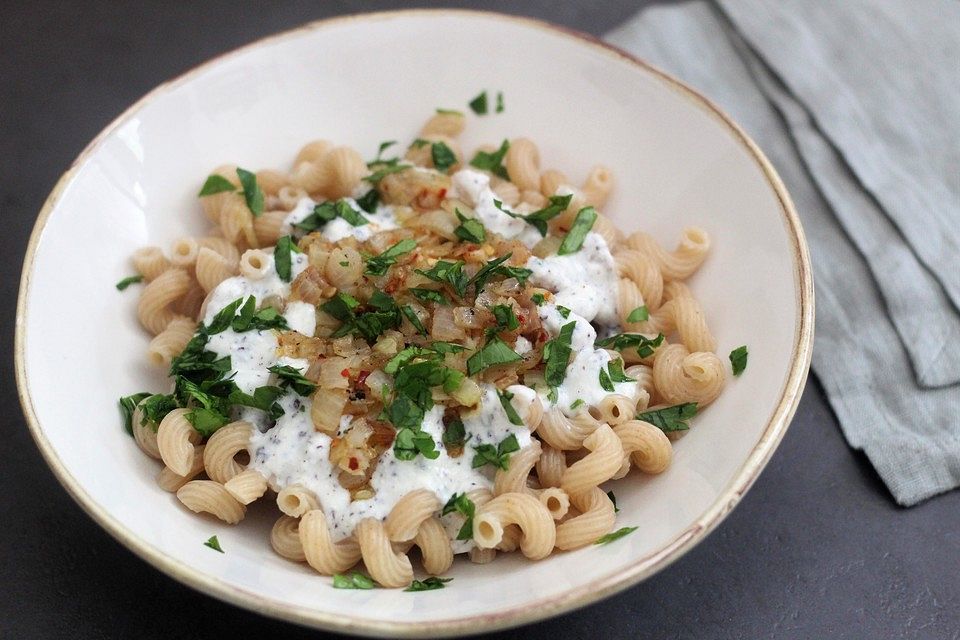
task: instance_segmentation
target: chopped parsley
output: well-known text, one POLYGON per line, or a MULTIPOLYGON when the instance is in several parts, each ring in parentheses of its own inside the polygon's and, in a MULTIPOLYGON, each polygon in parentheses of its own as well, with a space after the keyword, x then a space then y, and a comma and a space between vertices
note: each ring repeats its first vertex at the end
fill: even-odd
POLYGON ((458 540, 470 540, 473 536, 473 519, 476 509, 475 505, 470 499, 466 493, 454 493, 443 507, 441 512, 441 516, 445 516, 451 513, 459 513, 465 517, 465 521, 456 538, 458 540))
POLYGON ((292 254, 300 252, 299 248, 289 235, 279 238, 276 244, 274 254, 275 269, 279 277, 286 282, 290 282, 292 278, 292 254))
POLYGON ((578 252, 582 246, 584 241, 594 224, 598 216, 596 210, 592 207, 585 207, 579 211, 570 230, 562 241, 557 253, 559 255, 566 255, 578 252))
POLYGON ((571 312, 571 310, 565 306, 557 305, 556 308, 559 314, 563 319, 568 319, 571 312))
POLYGON ((471 165, 482 170, 486 170, 503 179, 509 180, 509 176, 505 168, 502 163, 509 148, 509 141, 505 139, 497 150, 493 152, 478 151, 470 162, 471 165))
POLYGON ((432 576, 423 581, 417 580, 413 580, 410 586, 403 590, 406 592, 414 592, 434 590, 445 588, 445 584, 453 580, 453 578, 443 578, 432 576))
POLYGON ((448 169, 457 163, 457 159, 455 153, 442 141, 431 143, 431 158, 436 169, 441 172, 446 173, 448 169))
POLYGON ((306 397, 312 395, 316 389, 316 384, 303 376, 301 372, 292 366, 286 365, 275 365, 268 368, 268 371, 277 375, 280 388, 285 389, 289 388, 294 390, 297 394, 306 397))
POLYGON ((553 388, 560 386, 565 378, 566 370, 572 350, 571 345, 573 333, 576 325, 575 321, 563 325, 558 335, 544 345, 543 357, 546 364, 544 375, 546 383, 553 388))
POLYGON ((435 282, 448 285, 458 297, 463 298, 466 294, 466 290, 470 282, 470 278, 463 272, 464 262, 461 261, 451 262, 443 260, 439 260, 432 268, 426 271, 417 268, 416 272, 435 282))
POLYGON ((399 308, 403 314, 416 330, 419 334, 424 336, 429 335, 416 312, 411 305, 404 305, 399 308))
POLYGON ((119 404, 123 418, 123 422, 125 430, 129 435, 133 435, 132 424, 132 416, 138 404, 145 399, 153 395, 148 392, 142 392, 119 398, 119 404))
POLYGON ((225 553, 220 545, 217 535, 212 536, 206 541, 202 544, 216 551, 221 553, 225 553))
POLYGON ((264 205, 264 194, 257 182, 256 174, 237 167, 236 172, 241 183, 244 197, 248 208, 254 217, 258 217, 263 213, 264 205))
POLYGON ((373 213, 375 212, 380 201, 380 197, 379 192, 375 189, 370 189, 366 194, 356 199, 358 206, 367 213, 373 213))
POLYGON ((748 354, 748 350, 746 344, 733 350, 729 355, 733 373, 734 376, 740 376, 747 366, 748 354))
POLYGON ((461 224, 454 229, 455 236, 462 241, 480 244, 486 240, 486 232, 484 227, 480 221, 475 218, 469 218, 465 216, 456 208, 455 212, 461 224))
POLYGON ((498 334, 502 332, 513 331, 519 328, 520 324, 511 305, 507 304, 498 304, 491 308, 491 312, 493 313, 496 323, 495 325, 487 329, 487 335, 490 336, 498 334))
POLYGON ((570 408, 571 410, 575 410, 585 405, 586 404, 584 400, 579 398, 572 403, 571 402, 570 408))
POLYGON ((604 545, 624 537, 637 530, 639 528, 635 526, 636 527, 624 527, 615 531, 600 537, 593 543, 596 545, 604 545))
POLYGON ((463 112, 458 110, 442 108, 436 108, 436 113, 443 115, 453 115, 464 116, 463 112))
POLYGON ((458 417, 444 422, 444 431, 442 437, 443 444, 452 448, 459 448, 463 447, 467 439, 464 426, 462 422, 458 417))
POLYGON ((506 471, 509 467, 509 458, 511 453, 518 451, 520 447, 515 434, 510 434, 495 447, 491 444, 484 444, 474 447, 475 455, 472 461, 472 468, 479 468, 489 464, 506 471))
POLYGON ((374 163, 380 162, 383 152, 390 147, 398 143, 396 140, 388 140, 380 143, 374 163))
POLYGON ((513 277, 522 285, 532 274, 532 270, 521 267, 515 267, 503 264, 512 257, 512 253, 508 253, 501 257, 491 260, 474 275, 469 281, 467 287, 472 283, 475 287, 475 291, 478 296, 488 281, 495 276, 501 276, 505 278, 513 277))
POLYGON ((440 291, 423 288, 409 288, 408 292, 422 302, 426 303, 431 302, 449 307, 450 302, 444 294, 440 291))
POLYGON ((115 286, 118 291, 123 291, 127 288, 132 284, 138 283, 144 280, 144 275, 132 275, 134 276, 129 276, 119 281, 115 286))
POLYGON ((519 355, 498 337, 494 337, 467 359, 467 369, 468 375, 472 376, 492 366, 517 362, 522 360, 522 356, 519 355))
POLYGON ((514 212, 504 208, 502 202, 498 200, 494 200, 494 205, 501 211, 514 218, 523 220, 535 227, 538 230, 542 237, 546 237, 548 230, 548 222, 567 209, 572 198, 573 194, 559 196, 557 195, 549 197, 547 206, 539 210, 526 215, 514 212))
POLYGON ((335 338, 353 333, 357 333, 372 344, 386 330, 399 328, 402 319, 401 310, 391 296, 377 290, 366 304, 371 310, 358 312, 361 303, 348 294, 340 292, 335 297, 321 305, 321 309, 342 323, 338 329, 330 336, 335 338))
POLYGON ((496 98, 496 103, 495 112, 498 114, 503 112, 505 108, 504 103, 504 97, 502 91, 498 91, 496 98))
POLYGON ((635 323, 644 322, 649 319, 649 312, 647 306, 641 306, 632 310, 627 317, 627 323, 635 323))
POLYGON ((647 411, 637 414, 636 419, 652 424, 667 433, 672 432, 688 430, 689 428, 687 421, 697 415, 697 403, 690 402, 657 410, 647 411))
POLYGON ((357 571, 347 574, 335 574, 332 578, 332 587, 338 589, 361 589, 365 590, 377 588, 376 583, 369 577, 357 571))
POLYGON ((634 382, 637 380, 625 374, 622 359, 618 358, 611 361, 608 366, 609 377, 611 381, 617 383, 634 382))
POLYGON ((362 226, 370 223, 362 214, 357 211, 345 200, 342 199, 334 202, 328 201, 316 205, 311 213, 300 222, 293 225, 296 229, 308 233, 321 229, 328 223, 340 217, 353 226, 362 226))
POLYGON ((381 161, 373 163, 373 166, 378 166, 379 168, 369 175, 363 178, 363 180, 375 185, 379 183, 382 179, 388 175, 406 170, 414 165, 401 163, 396 161, 381 161))
POLYGON ((140 405, 142 417, 141 420, 141 426, 151 425, 154 431, 159 424, 168 413, 179 407, 173 395, 161 394, 154 394, 143 400, 140 405))
POLYGON ((486 115, 488 111, 488 99, 487 92, 485 90, 468 103, 470 108, 476 115, 486 115))
POLYGON ((607 492, 607 496, 610 500, 613 505, 615 513, 619 513, 620 510, 617 505, 617 500, 615 495, 612 490, 607 492))
POLYGON ((200 197, 208 196, 223 192, 232 192, 236 190, 236 186, 226 178, 217 174, 211 174, 205 181, 198 195, 200 197))
POLYGON ((284 329, 289 328, 284 317, 280 315, 275 307, 267 306, 257 312, 256 308, 257 304, 255 296, 249 296, 239 308, 238 312, 229 321, 229 326, 238 333, 253 330, 284 329))
POLYGON ((655 349, 663 343, 664 335, 660 334, 654 338, 649 338, 641 334, 621 333, 609 337, 595 342, 595 346, 603 348, 607 348, 619 351, 623 351, 631 348, 635 348, 640 358, 645 358, 653 355, 655 349))
POLYGON ((535 305, 540 306, 544 304, 545 300, 545 296, 541 293, 536 293, 531 296, 531 300, 535 305))
POLYGON ((599 371, 599 383, 602 388, 606 391, 610 393, 615 393, 615 388, 613 384, 607 371, 601 368, 599 371))
POLYGON ((381 276, 385 275, 390 266, 394 265, 399 257, 404 255, 412 251, 416 248, 416 241, 411 238, 406 238, 395 244, 380 254, 367 259, 366 275, 381 276))
POLYGON ((497 393, 501 404, 507 416, 510 423, 516 426, 525 426, 523 421, 514 407, 511 402, 514 397, 513 393, 506 390, 502 391, 498 390, 497 393))

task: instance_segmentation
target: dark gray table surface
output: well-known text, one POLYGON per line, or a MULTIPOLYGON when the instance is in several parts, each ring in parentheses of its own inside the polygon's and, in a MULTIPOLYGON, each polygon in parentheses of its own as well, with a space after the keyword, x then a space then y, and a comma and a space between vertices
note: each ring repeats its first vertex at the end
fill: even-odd
MULTIPOLYGON (((158 84, 215 55, 261 37, 320 17, 413 5, 398 0, 370 2, 165 2, 156 4, 34 1, 0 3, 0 210, 6 231, 0 235, 3 338, 3 454, 0 470, 0 638, 135 638, 139 640, 225 637, 316 638, 333 636, 257 616, 190 590, 150 567, 109 537, 73 503, 45 465, 29 435, 17 404, 12 359, 14 308, 22 257, 36 214, 55 181, 86 143, 129 104, 158 84)), ((490 636, 494 638, 960 638, 960 492, 944 495, 907 511, 896 506, 863 456, 849 449, 815 379, 810 381, 793 424, 765 472, 732 515, 696 549, 653 578, 606 601, 550 621, 490 636)), ((648 2, 566 2, 489 0, 443 4, 527 14, 601 35, 648 2)), ((83 371, 64 372, 63 385, 83 371)))

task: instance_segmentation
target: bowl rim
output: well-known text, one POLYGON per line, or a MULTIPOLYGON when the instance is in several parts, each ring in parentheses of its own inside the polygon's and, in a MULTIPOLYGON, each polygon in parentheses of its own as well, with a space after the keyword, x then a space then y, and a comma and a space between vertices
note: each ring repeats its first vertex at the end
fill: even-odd
POLYGON ((83 150, 59 178, 39 212, 24 257, 16 311, 14 355, 18 395, 31 435, 58 481, 86 513, 121 544, 159 570, 194 589, 221 600, 270 617, 322 629, 368 636, 409 637, 441 637, 473 634, 527 624, 580 608, 633 586, 679 559, 715 528, 732 511, 766 465, 786 431, 795 412, 808 375, 814 334, 814 287, 809 252, 800 220, 785 186, 769 160, 739 125, 713 102, 683 82, 643 60, 592 35, 534 18, 467 9, 403 9, 336 16, 311 22, 266 37, 214 57, 155 87, 110 122, 83 150), (26 373, 25 353, 27 305, 35 256, 48 219, 80 167, 111 133, 154 98, 183 84, 215 65, 268 44, 297 37, 335 23, 449 15, 507 21, 559 35, 631 64, 651 74, 727 128, 757 164, 778 199, 790 245, 798 306, 791 364, 778 401, 759 440, 733 478, 710 507, 682 532, 656 551, 611 574, 552 597, 499 612, 441 621, 394 622, 371 620, 345 612, 333 614, 268 599, 220 580, 169 556, 147 544, 91 498, 62 463, 46 435, 35 412, 26 373))

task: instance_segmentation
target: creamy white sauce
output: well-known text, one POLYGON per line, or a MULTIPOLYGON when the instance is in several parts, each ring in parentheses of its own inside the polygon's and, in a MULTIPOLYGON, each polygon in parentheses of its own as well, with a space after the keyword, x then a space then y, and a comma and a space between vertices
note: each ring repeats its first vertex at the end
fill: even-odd
POLYGON ((526 338, 522 336, 518 336, 514 346, 514 350, 517 354, 521 355, 525 355, 531 351, 533 346, 531 342, 526 338))
MULTIPOLYGON (((595 348, 596 331, 586 319, 575 312, 571 311, 566 319, 561 315, 555 304, 545 303, 538 308, 538 313, 544 328, 552 337, 558 335, 562 326, 571 322, 576 322, 571 341, 571 349, 573 357, 567 368, 563 382, 557 389, 557 406, 569 417, 579 412, 570 408, 577 400, 583 400, 586 406, 594 406, 610 393, 600 385, 599 378, 601 370, 607 369, 612 359, 606 350, 595 348)), ((636 382, 612 383, 616 393, 636 398, 638 386, 636 382)), ((545 407, 552 405, 545 391, 540 394, 545 407)))
POLYGON ((618 321, 616 310, 618 283, 614 259, 603 237, 591 231, 586 235, 582 248, 575 253, 564 255, 552 255, 545 258, 531 257, 525 266, 532 271, 530 282, 554 292, 554 300, 556 304, 576 310, 581 317, 605 325, 616 325, 618 321))
MULTIPOLYGON (((365 225, 355 226, 339 217, 325 224, 320 231, 321 235, 328 241, 333 242, 352 236, 361 241, 365 241, 375 234, 380 232, 398 228, 393 207, 389 205, 380 204, 374 213, 368 213, 362 210, 354 198, 343 199, 356 211, 369 221, 365 225)), ((301 222, 311 214, 317 203, 309 198, 302 198, 295 207, 287 216, 283 222, 288 233, 292 230, 294 224, 301 222)))
MULTIPOLYGON (((467 437, 467 448, 487 444, 497 445, 511 434, 515 435, 521 448, 528 445, 531 439, 529 429, 525 426, 512 425, 501 403, 495 386, 484 382, 481 386, 481 399, 477 408, 461 415, 467 437)), ((529 404, 536 396, 536 392, 524 385, 510 385, 506 390, 514 394, 512 402, 519 416, 525 415, 529 404)))
MULTIPOLYGON (((543 238, 532 225, 521 219, 512 217, 494 205, 494 200, 501 200, 490 188, 490 177, 483 173, 465 168, 452 176, 452 190, 454 195, 475 209, 476 216, 487 230, 498 234, 508 239, 519 239, 525 246, 532 247, 543 238)), ((514 210, 502 202, 503 209, 514 210)))

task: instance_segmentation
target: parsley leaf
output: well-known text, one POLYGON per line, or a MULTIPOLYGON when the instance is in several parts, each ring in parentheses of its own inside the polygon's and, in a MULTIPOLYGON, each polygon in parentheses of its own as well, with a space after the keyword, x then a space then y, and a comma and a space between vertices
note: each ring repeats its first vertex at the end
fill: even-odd
POLYGON ((137 275, 129 276, 119 281, 115 286, 117 290, 122 291, 129 287, 132 284, 138 283, 144 280, 144 275, 137 275))
POLYGON ((369 222, 362 214, 357 212, 346 200, 342 199, 334 202, 328 201, 316 205, 311 213, 300 222, 293 224, 295 228, 308 233, 320 229, 325 225, 338 217, 342 218, 353 226, 363 226, 369 222))
POLYGON ((488 110, 488 101, 487 92, 485 90, 469 102, 469 106, 476 115, 486 115, 488 110))
POLYGON ((610 500, 614 507, 614 512, 618 514, 620 510, 617 505, 617 500, 615 495, 612 490, 607 492, 607 496, 610 500))
POLYGON ((284 394, 284 390, 279 387, 266 385, 255 389, 253 395, 248 394, 238 389, 231 391, 227 398, 228 404, 246 406, 258 409, 267 413, 274 421, 284 414, 283 408, 275 401, 284 394))
POLYGON ((259 311, 255 311, 257 305, 255 296, 249 296, 240 308, 238 314, 231 319, 230 327, 238 333, 252 330, 285 329, 289 328, 285 319, 275 307, 269 306, 265 307, 259 311))
POLYGON ((478 219, 465 217, 457 208, 455 212, 461 224, 453 230, 456 237, 463 241, 479 244, 483 243, 486 239, 486 232, 484 227, 478 219))
POLYGON ((459 353, 466 350, 465 346, 453 343, 440 341, 436 341, 432 343, 430 348, 439 354, 455 353, 459 353))
POLYGON ((456 540, 468 540, 472 538, 473 520, 476 508, 473 502, 466 493, 454 493, 443 507, 441 513, 441 517, 453 513, 458 513, 466 517, 465 521, 458 533, 456 540))
POLYGON ((593 543, 596 545, 604 545, 624 537, 637 530, 639 527, 625 527, 600 537, 593 543))
POLYGON ((455 448, 463 447, 467 439, 463 422, 458 418, 456 418, 444 423, 445 428, 442 437, 443 444, 448 447, 455 448))
POLYGON ((596 210, 592 207, 583 207, 578 213, 570 230, 561 243, 557 253, 559 255, 566 255, 578 252, 582 246, 587 235, 590 231, 598 216, 596 210))
POLYGON ((395 426, 399 424, 404 425, 397 430, 393 446, 394 454, 398 460, 408 461, 414 459, 419 454, 428 459, 435 459, 440 455, 431 436, 421 429, 423 410, 415 406, 406 396, 398 396, 388 409, 388 417, 395 426), (410 421, 411 418, 416 418, 416 428, 411 427, 408 421, 405 425, 404 420, 410 421))
POLYGON ((740 376, 747 366, 748 354, 748 350, 746 344, 733 350, 729 355, 733 373, 734 376, 740 376))
POLYGON ((338 589, 361 589, 365 590, 377 588, 376 583, 369 577, 359 572, 355 571, 347 575, 339 574, 335 574, 332 578, 332 587, 338 589))
POLYGON ((171 411, 179 407, 173 395, 161 394, 154 394, 144 400, 141 405, 141 426, 145 426, 150 425, 155 430, 164 417, 171 411))
POLYGON ((649 312, 647 306, 641 306, 632 310, 627 317, 627 322, 631 323, 646 322, 649 318, 649 312))
POLYGON ((586 404, 584 400, 579 398, 573 402, 571 403, 570 408, 571 410, 575 410, 582 406, 586 404))
POLYGON ((212 549, 221 553, 225 553, 221 547, 217 536, 215 534, 202 544, 212 549))
POLYGON ((545 296, 541 293, 536 293, 531 296, 531 300, 535 305, 540 306, 545 303, 545 296))
POLYGON ((390 266, 396 263, 397 259, 401 256, 413 251, 417 246, 415 241, 411 238, 406 238, 395 244, 380 254, 367 259, 366 275, 381 276, 385 275, 390 266))
POLYGON ((376 161, 380 161, 383 152, 388 148, 396 144, 398 142, 395 140, 385 141, 380 143, 376 157, 376 161))
POLYGON ((446 306, 450 305, 450 301, 446 297, 441 291, 423 288, 411 288, 407 291, 423 303, 432 302, 446 306))
POLYGON ((522 356, 519 355, 498 337, 494 337, 481 349, 477 351, 467 359, 467 369, 468 375, 474 375, 492 366, 517 362, 522 360, 522 356))
POLYGON ((660 334, 654 338, 648 338, 642 334, 620 333, 595 342, 595 346, 605 348, 621 351, 632 348, 635 348, 640 358, 645 358, 653 355, 655 349, 661 345, 664 339, 664 335, 660 334))
POLYGON ((615 392, 615 388, 613 384, 607 371, 601 368, 599 371, 599 383, 602 388, 606 391, 610 393, 615 392))
POLYGON ((476 454, 471 462, 472 468, 479 468, 485 465, 490 464, 502 470, 508 470, 510 454, 519 450, 520 447, 515 434, 510 434, 495 447, 491 444, 485 444, 474 447, 476 454))
POLYGON ((572 199, 573 195, 570 194, 566 195, 555 195, 549 197, 547 206, 539 210, 526 215, 513 212, 503 208, 502 202, 498 200, 494 200, 494 204, 498 209, 511 217, 523 220, 535 227, 543 237, 546 237, 548 230, 548 221, 554 218, 567 209, 572 199))
POLYGON ((274 255, 275 268, 278 275, 284 282, 290 282, 292 278, 292 254, 300 251, 289 235, 288 235, 279 238, 275 246, 274 255))
POLYGON ((496 103, 495 112, 499 114, 503 112, 505 108, 504 103, 504 97, 502 91, 498 91, 496 98, 496 103))
POLYGON ((248 208, 254 217, 258 217, 263 213, 264 205, 264 194, 257 182, 256 174, 238 167, 236 172, 241 183, 245 200, 248 208))
POLYGON ((403 314, 420 335, 426 336, 428 333, 417 314, 411 305, 404 305, 399 308, 403 314))
POLYGON ((513 331, 519 328, 520 324, 511 305, 507 304, 498 304, 490 309, 493 314, 496 322, 495 326, 487 328, 487 335, 490 336, 498 334, 505 331, 513 331))
POLYGON ((230 421, 228 417, 218 410, 204 407, 199 407, 194 409, 186 415, 187 420, 193 425, 194 429, 204 437, 208 437, 212 435, 221 427, 225 425, 230 421))
POLYGON ((611 361, 608 366, 610 381, 617 383, 634 382, 637 380, 625 374, 622 359, 618 358, 611 361))
POLYGON ((132 435, 132 416, 138 404, 145 399, 153 395, 148 392, 142 392, 119 398, 119 404, 123 418, 124 427, 128 435, 132 435))
POLYGON ((442 108, 436 108, 436 114, 456 115, 463 116, 463 112, 458 110, 442 108))
POLYGON ((571 353, 571 343, 576 321, 563 325, 558 335, 544 345, 543 358, 546 364, 544 375, 546 383, 551 387, 557 387, 563 382, 571 353))
POLYGON ((231 192, 236 190, 236 186, 226 178, 217 174, 211 174, 205 181, 197 197, 202 197, 216 194, 222 192, 231 192))
POLYGON ((375 212, 380 201, 380 197, 379 192, 375 189, 370 189, 366 194, 356 200, 359 207, 368 213, 373 213, 375 212))
POLYGON ((395 173, 401 172, 411 168, 413 165, 409 164, 385 162, 378 162, 373 165, 381 167, 369 175, 363 178, 363 180, 375 185, 379 183, 385 176, 395 173))
POLYGON ((567 319, 569 318, 569 314, 572 313, 570 309, 561 305, 557 305, 556 308, 559 314, 562 318, 567 319))
POLYGON ((517 426, 525 426, 523 421, 514 407, 511 402, 515 394, 506 390, 501 391, 497 391, 501 405, 506 413, 510 423, 517 426))
POLYGON ((423 581, 417 580, 413 580, 410 586, 403 590, 406 592, 414 592, 434 590, 444 588, 446 583, 452 581, 454 578, 441 578, 434 576, 432 576, 423 581))
POLYGON ((438 283, 449 285, 454 292, 461 298, 465 296, 470 280, 463 270, 464 265, 463 261, 451 262, 440 259, 428 272, 417 268, 416 272, 438 283))
POLYGON ((652 424, 665 432, 685 431, 689 429, 688 420, 696 416, 697 412, 697 403, 685 403, 657 410, 647 411, 637 414, 636 419, 652 424))
POLYGON ((436 169, 441 172, 446 173, 448 169, 457 163, 457 159, 455 153, 446 144, 441 141, 432 143, 431 148, 431 158, 436 169))
POLYGON ((478 151, 470 163, 473 166, 482 170, 486 170, 503 179, 509 180, 509 176, 505 168, 502 163, 509 148, 509 141, 505 139, 497 151, 492 152, 478 151))
POLYGON ((268 368, 268 371, 277 375, 279 379, 278 383, 281 388, 291 388, 298 394, 305 397, 313 394, 316 389, 316 384, 310 380, 304 377, 302 373, 294 367, 287 365, 275 365, 268 368))

